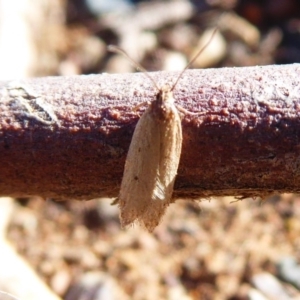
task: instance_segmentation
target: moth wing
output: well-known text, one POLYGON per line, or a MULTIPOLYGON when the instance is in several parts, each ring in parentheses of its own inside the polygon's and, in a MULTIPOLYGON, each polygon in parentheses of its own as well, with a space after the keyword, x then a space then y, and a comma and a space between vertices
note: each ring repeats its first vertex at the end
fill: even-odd
POLYGON ((159 223, 167 207, 171 202, 172 195, 180 159, 182 143, 182 136, 181 119, 175 107, 174 106, 173 118, 166 120, 160 126, 160 145, 159 160, 156 179, 151 200, 152 200, 139 218, 139 222, 143 224, 149 231, 153 231, 154 229, 159 223))
POLYGON ((173 117, 162 121, 157 120, 152 113, 150 108, 144 113, 138 123, 134 132, 127 156, 119 197, 120 214, 122 227, 126 226, 136 221, 151 231, 157 226, 171 200, 175 180, 180 159, 182 139, 181 119, 174 105, 173 113, 173 117))
POLYGON ((153 197, 152 193, 157 183, 157 176, 160 160, 160 143, 161 139, 160 134, 159 125, 152 115, 150 108, 148 108, 137 123, 128 152, 119 196, 120 215, 122 228, 139 219, 151 204, 153 197))
POLYGON ((160 129, 161 142, 160 149, 160 161, 158 174, 156 182, 156 187, 157 187, 154 191, 154 198, 160 199, 165 201, 169 201, 172 196, 173 189, 178 168, 180 159, 182 144, 182 135, 181 120, 177 110, 173 110, 173 118, 168 120, 164 122, 160 129))

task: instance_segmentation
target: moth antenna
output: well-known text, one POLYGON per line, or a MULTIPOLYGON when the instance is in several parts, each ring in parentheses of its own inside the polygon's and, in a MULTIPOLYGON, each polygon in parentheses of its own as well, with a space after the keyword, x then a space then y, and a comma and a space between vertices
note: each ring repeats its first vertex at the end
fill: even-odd
POLYGON ((186 66, 181 72, 177 78, 177 79, 171 89, 172 92, 176 86, 182 75, 194 62, 204 50, 205 50, 212 40, 218 28, 219 27, 216 27, 213 32, 209 40, 208 41, 196 54, 189 62, 186 66))
POLYGON ((158 91, 160 90, 157 85, 153 78, 148 74, 148 71, 137 62, 132 59, 124 50, 117 46, 113 45, 110 45, 107 47, 108 51, 120 54, 127 58, 135 68, 142 72, 147 78, 151 80, 151 81, 158 91))

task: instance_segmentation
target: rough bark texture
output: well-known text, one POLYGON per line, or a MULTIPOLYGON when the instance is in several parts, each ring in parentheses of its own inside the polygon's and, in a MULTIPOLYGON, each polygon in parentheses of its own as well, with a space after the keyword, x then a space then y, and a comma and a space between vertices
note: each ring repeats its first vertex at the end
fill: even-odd
MULTIPOLYGON (((113 75, 104 74, 86 76, 38 78, 19 82, 0 82, 0 195, 18 196, 37 195, 59 199, 88 199, 104 196, 117 196, 121 180, 126 155, 134 129, 140 115, 146 107, 146 102, 136 109, 138 104, 152 100, 157 92, 150 80, 143 74, 131 74, 113 75)), ((300 192, 300 119, 300 65, 296 65, 198 70, 187 70, 175 89, 174 94, 177 105, 199 115, 185 114, 182 119, 183 131, 183 149, 175 187, 175 196, 186 197, 202 197, 227 195, 242 196, 262 196, 279 192, 300 192)), ((151 74, 159 86, 174 82, 178 73, 157 72, 151 74)))

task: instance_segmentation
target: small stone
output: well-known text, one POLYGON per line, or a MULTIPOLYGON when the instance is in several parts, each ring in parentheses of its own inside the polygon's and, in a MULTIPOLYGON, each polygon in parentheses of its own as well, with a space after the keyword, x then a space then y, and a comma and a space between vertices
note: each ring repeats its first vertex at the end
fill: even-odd
MULTIPOLYGON (((198 57, 192 65, 199 68, 205 68, 213 66, 220 62, 224 58, 226 54, 226 50, 227 46, 226 42, 222 34, 217 30, 211 41, 203 51, 198 57)), ((207 29, 202 35, 199 40, 197 45, 193 53, 189 58, 192 59, 200 49, 204 47, 212 36, 214 29, 207 29)))
POLYGON ((253 285, 267 297, 271 298, 269 299, 274 299, 289 300, 290 298, 280 281, 275 277, 272 275, 268 273, 258 273, 253 276, 251 280, 253 285))
POLYGON ((65 300, 117 300, 122 299, 126 300, 130 298, 123 292, 123 291, 112 277, 100 272, 91 272, 87 273, 80 277, 76 283, 74 283, 67 293, 65 300))
POLYGON ((59 270, 51 279, 50 285, 53 291, 57 294, 61 296, 65 294, 69 286, 71 281, 71 277, 69 272, 68 272, 66 268, 62 270, 59 270))
POLYGON ((257 290, 252 288, 252 289, 249 290, 248 295, 249 300, 269 300, 266 297, 257 290))
POLYGON ((186 66, 188 62, 185 56, 178 52, 168 51, 170 52, 167 52, 162 68, 163 70, 168 71, 179 71, 183 70, 186 66))
POLYGON ((300 266, 297 262, 295 258, 291 257, 286 257, 282 259, 281 259, 277 265, 278 273, 279 277, 283 279, 285 281, 290 283, 299 289, 300 289, 300 266))

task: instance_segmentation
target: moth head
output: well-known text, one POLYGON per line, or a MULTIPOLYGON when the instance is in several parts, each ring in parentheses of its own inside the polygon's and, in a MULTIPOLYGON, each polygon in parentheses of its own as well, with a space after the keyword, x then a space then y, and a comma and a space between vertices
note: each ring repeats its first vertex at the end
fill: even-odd
POLYGON ((156 101, 153 101, 151 105, 152 105, 152 110, 155 115, 160 119, 164 121, 164 120, 168 119, 173 118, 174 114, 174 102, 173 93, 170 86, 166 85, 159 89, 159 90, 156 96, 156 101))

